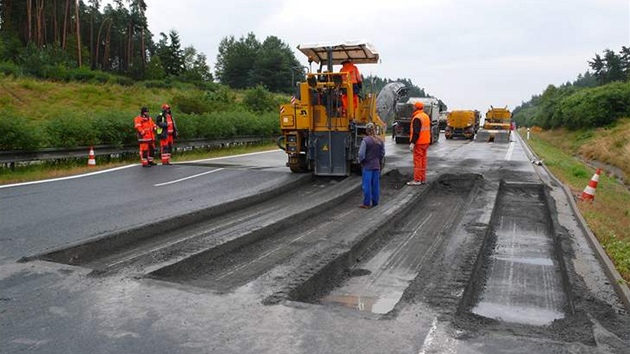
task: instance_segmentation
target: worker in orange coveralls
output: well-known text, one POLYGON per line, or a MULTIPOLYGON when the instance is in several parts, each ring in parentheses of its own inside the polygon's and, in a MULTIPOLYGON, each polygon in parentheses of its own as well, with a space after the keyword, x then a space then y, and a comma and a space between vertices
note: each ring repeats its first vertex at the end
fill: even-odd
POLYGON ((413 181, 407 182, 407 185, 413 186, 426 184, 427 152, 431 138, 430 132, 431 128, 431 123, 429 118, 423 109, 425 105, 421 102, 416 102, 414 105, 414 109, 410 129, 410 142, 409 149, 413 152, 414 172, 413 181))
POLYGON ((141 162, 143 167, 149 167, 157 164, 153 161, 155 146, 155 133, 156 126, 153 120, 149 115, 149 111, 147 107, 142 107, 139 116, 135 117, 134 121, 138 139, 141 162))
MULTIPOLYGON (((354 96, 353 95, 354 108, 356 109, 358 105, 358 96, 362 88, 362 77, 357 67, 352 63, 353 62, 349 59, 342 61, 342 67, 340 70, 340 72, 349 74, 350 82, 352 83, 354 96)), ((345 111, 347 108, 347 94, 344 92, 342 95, 342 105, 345 111)), ((344 81, 345 83, 345 76, 344 81)))
POLYGON ((156 120, 158 137, 160 141, 160 148, 162 165, 171 165, 170 160, 174 142, 174 138, 177 138, 177 130, 174 119, 171 112, 171 107, 165 103, 162 106, 162 111, 156 120))

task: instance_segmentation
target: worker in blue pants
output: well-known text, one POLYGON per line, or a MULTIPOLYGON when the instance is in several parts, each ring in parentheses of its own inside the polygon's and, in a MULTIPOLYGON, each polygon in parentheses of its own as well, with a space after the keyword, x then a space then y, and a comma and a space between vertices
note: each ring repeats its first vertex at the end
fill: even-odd
POLYGON ((380 173, 381 165, 385 155, 385 148, 384 143, 380 138, 375 135, 375 127, 373 123, 366 124, 366 135, 362 140, 359 150, 359 161, 362 167, 362 187, 364 196, 363 203, 358 207, 366 209, 379 205, 380 196, 380 173))

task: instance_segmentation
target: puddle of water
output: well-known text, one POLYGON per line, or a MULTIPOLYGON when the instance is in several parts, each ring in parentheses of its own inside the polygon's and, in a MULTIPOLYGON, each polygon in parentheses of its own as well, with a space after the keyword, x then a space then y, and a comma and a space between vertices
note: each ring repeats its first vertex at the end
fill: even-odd
POLYGON ((338 304, 361 311, 371 312, 377 314, 385 314, 393 309, 400 299, 403 293, 400 292, 395 294, 389 294, 389 297, 372 297, 366 296, 344 295, 329 295, 322 299, 322 302, 327 303, 333 303, 338 304))
POLYGON ((553 260, 549 258, 543 258, 521 257, 497 257, 494 257, 496 260, 507 261, 518 263, 528 264, 532 265, 549 266, 553 266, 553 260))
POLYGON ((553 320, 564 318, 564 314, 561 312, 546 308, 521 306, 517 306, 513 304, 506 305, 502 304, 482 301, 474 308, 472 312, 481 316, 498 319, 507 322, 508 322, 541 326, 550 324, 553 320))

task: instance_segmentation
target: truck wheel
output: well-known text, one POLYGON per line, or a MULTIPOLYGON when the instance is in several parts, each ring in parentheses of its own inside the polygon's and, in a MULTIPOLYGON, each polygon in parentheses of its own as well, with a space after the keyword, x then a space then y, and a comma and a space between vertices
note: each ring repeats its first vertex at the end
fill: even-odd
POLYGON ((298 159, 298 164, 289 166, 292 173, 304 173, 309 171, 307 157, 306 159, 306 155, 300 155, 298 159))

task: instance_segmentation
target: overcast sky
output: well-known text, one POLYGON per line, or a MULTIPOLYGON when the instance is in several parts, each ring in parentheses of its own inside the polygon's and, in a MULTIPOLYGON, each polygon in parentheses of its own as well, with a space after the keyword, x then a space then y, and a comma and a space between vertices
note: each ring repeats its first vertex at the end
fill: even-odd
POLYGON ((269 36, 275 36, 293 48, 297 59, 307 66, 305 55, 295 49, 301 43, 342 41, 364 39, 373 44, 380 54, 381 64, 362 64, 359 68, 363 75, 373 74, 383 78, 407 78, 430 94, 443 100, 450 109, 477 109, 483 112, 491 105, 514 107, 540 93, 550 84, 558 85, 574 79, 589 68, 587 61, 607 48, 617 52, 624 46, 630 46, 630 0, 374 0, 311 1, 295 0, 147 0, 149 28, 157 41, 159 32, 178 31, 183 46, 192 45, 207 56, 209 65, 213 73, 220 41, 229 35, 239 39, 252 31, 260 42, 269 36))

